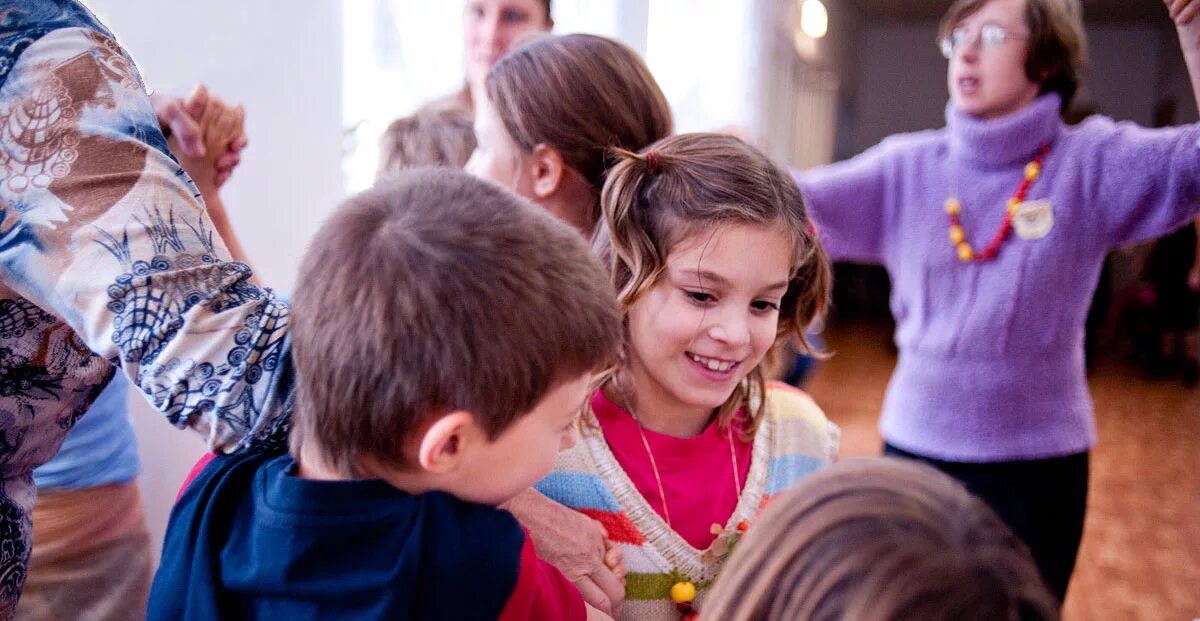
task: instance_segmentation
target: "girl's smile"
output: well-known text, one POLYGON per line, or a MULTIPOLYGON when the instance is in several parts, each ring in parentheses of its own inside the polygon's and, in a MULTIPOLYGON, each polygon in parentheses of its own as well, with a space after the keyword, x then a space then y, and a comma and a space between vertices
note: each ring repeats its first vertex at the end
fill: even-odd
POLYGON ((736 387, 760 363, 776 339, 781 300, 788 287, 794 244, 779 226, 752 224, 725 224, 681 238, 668 252, 665 274, 628 309, 629 359, 628 372, 634 384, 637 406, 647 427, 665 433, 686 435, 689 429, 703 429, 715 411, 729 399, 736 387))

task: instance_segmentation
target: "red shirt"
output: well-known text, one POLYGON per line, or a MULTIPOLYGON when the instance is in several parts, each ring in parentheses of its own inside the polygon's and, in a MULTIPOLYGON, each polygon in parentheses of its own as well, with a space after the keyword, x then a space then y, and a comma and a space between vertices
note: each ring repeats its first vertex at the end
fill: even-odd
POLYGON ((176 501, 177 503, 184 492, 204 469, 210 463, 219 455, 213 452, 208 452, 200 457, 187 474, 177 493, 176 501))
POLYGON ((583 599, 576 587, 556 568, 537 555, 527 529, 522 549, 517 583, 497 621, 556 621, 560 620, 583 621, 587 615, 583 599))
MULTIPOLYGON (((643 430, 658 469, 670 514, 672 529, 697 550, 706 550, 716 537, 710 530, 714 523, 725 527, 738 502, 729 439, 730 430, 720 430, 716 419, 698 435, 690 438, 680 438, 658 433, 647 429, 643 430)), ((592 407, 609 448, 638 491, 659 516, 666 520, 661 493, 636 420, 604 395, 602 391, 597 391, 592 400, 592 407)), ((740 439, 736 422, 731 429, 740 482, 744 488, 750 468, 752 445, 740 439)))

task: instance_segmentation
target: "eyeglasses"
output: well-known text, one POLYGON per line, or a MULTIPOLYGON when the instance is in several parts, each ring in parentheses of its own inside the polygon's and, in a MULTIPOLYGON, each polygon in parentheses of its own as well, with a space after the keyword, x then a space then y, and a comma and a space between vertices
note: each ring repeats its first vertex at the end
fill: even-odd
POLYGON ((952 58, 954 52, 963 47, 977 41, 983 50, 993 49, 1010 40, 1028 40, 1029 36, 1017 35, 1012 33, 1002 26, 995 23, 985 23, 980 26, 977 36, 973 39, 969 30, 964 27, 955 28, 949 35, 940 39, 939 46, 943 56, 948 60, 952 58))

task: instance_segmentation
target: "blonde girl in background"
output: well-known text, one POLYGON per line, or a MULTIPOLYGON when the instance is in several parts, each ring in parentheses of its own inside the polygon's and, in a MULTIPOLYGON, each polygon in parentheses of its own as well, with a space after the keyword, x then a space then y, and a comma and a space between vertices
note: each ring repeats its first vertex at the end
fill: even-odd
POLYGON ((380 139, 380 159, 376 175, 376 181, 398 174, 409 168, 423 166, 443 166, 463 168, 476 147, 472 119, 460 111, 449 109, 427 109, 395 120, 386 128, 380 139))
POLYGON ((602 522, 610 540, 620 546, 628 573, 622 619, 695 619, 705 595, 735 543, 770 497, 835 459, 839 432, 808 397, 792 388, 765 384, 762 367, 769 349, 793 337, 807 350, 803 329, 827 307, 830 281, 829 263, 812 231, 797 188, 785 171, 736 137, 714 134, 690 134, 666 138, 637 153, 618 149, 616 165, 608 173, 601 200, 603 219, 595 242, 611 273, 625 317, 626 345, 622 360, 602 378, 583 421, 581 442, 559 456, 554 472, 535 487, 547 497, 602 522))

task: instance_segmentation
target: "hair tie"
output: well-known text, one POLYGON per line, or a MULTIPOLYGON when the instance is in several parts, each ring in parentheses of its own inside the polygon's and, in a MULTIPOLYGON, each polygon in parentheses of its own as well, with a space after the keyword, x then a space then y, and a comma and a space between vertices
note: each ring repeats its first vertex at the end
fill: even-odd
POLYGON ((653 175, 657 172, 659 164, 659 156, 657 152, 652 150, 645 155, 645 159, 647 166, 647 175, 653 175))

